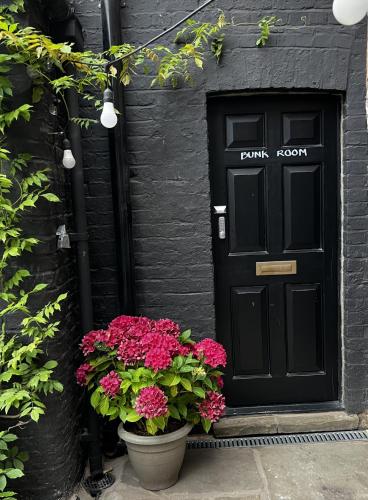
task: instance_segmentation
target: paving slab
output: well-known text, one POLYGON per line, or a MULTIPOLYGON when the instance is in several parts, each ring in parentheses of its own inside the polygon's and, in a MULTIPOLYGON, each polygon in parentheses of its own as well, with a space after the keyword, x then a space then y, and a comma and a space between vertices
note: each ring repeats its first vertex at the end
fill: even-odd
POLYGON ((131 500, 145 500, 161 498, 169 500, 199 499, 244 498, 252 500, 259 499, 264 485, 262 478, 258 471, 256 463, 252 449, 235 449, 213 450, 209 449, 191 450, 187 451, 179 482, 171 488, 157 492, 149 492, 140 488, 139 482, 129 463, 125 459, 123 467, 119 466, 119 471, 114 472, 118 475, 116 484, 102 496, 102 500, 116 500, 120 499, 131 500))
POLYGON ((270 499, 285 500, 345 500, 368 499, 368 442, 338 442, 330 443, 292 446, 266 447, 259 448, 255 451, 259 456, 267 481, 267 487, 270 499))
MULTIPOLYGON (((356 442, 345 442, 295 445, 285 445, 249 448, 205 449, 188 450, 179 482, 169 489, 157 492, 150 492, 141 488, 126 456, 106 463, 105 469, 111 469, 116 478, 115 484, 101 495, 100 500, 193 500, 368 500, 368 441, 356 442)), ((78 495, 80 500, 90 500, 89 495, 80 488, 78 495)))

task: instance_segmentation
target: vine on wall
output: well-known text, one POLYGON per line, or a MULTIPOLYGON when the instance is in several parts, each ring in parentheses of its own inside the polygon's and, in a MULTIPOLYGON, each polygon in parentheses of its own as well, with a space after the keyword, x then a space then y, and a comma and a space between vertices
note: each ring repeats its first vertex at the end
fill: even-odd
MULTIPOLYGON (((103 107, 101 101, 97 96, 116 79, 124 86, 130 85, 138 73, 152 76, 151 85, 171 85, 175 87, 181 82, 193 84, 193 68, 203 69, 206 57, 213 57, 219 62, 223 51, 224 31, 235 23, 228 23, 222 12, 214 23, 189 20, 177 34, 173 46, 161 44, 137 50, 132 44, 123 44, 97 54, 90 51, 75 52, 71 43, 55 43, 48 37, 31 27, 24 27, 13 18, 24 13, 23 0, 14 0, 0 7, 0 131, 0 235, 0 418, 8 423, 0 434, 0 498, 14 499, 17 493, 7 489, 8 480, 22 477, 26 455, 12 444, 17 439, 16 430, 33 421, 37 422, 46 409, 42 400, 44 395, 63 389, 61 384, 52 378, 57 361, 50 360, 44 363, 46 342, 57 334, 59 322, 53 318, 67 294, 62 294, 35 312, 31 301, 48 286, 42 282, 32 286, 31 272, 22 266, 22 257, 40 243, 36 236, 25 236, 22 224, 25 215, 37 209, 38 202, 42 199, 54 204, 60 200, 49 190, 50 184, 47 170, 34 170, 30 154, 9 151, 6 138, 8 131, 17 119, 31 123, 34 106, 42 99, 47 88, 65 102, 64 93, 72 89, 76 91, 82 100, 91 101, 98 111, 103 107), (13 85, 11 73, 15 66, 26 66, 28 75, 32 78, 32 101, 13 108, 13 85), (125 56, 119 69, 109 62, 125 56), (69 68, 74 68, 76 76, 70 76, 69 68)), ((256 44, 264 46, 276 18, 264 18, 260 21, 261 35, 256 44)), ((79 117, 69 119, 86 128, 98 120, 79 117)))

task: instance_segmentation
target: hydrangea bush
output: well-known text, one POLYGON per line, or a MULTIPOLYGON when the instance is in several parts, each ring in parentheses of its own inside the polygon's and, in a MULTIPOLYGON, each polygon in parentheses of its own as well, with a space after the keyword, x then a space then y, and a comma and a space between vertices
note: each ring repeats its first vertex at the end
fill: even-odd
POLYGON ((82 339, 81 348, 86 360, 77 370, 76 377, 79 384, 87 387, 91 394, 91 404, 96 411, 112 420, 119 419, 124 423, 128 422, 135 423, 138 432, 153 435, 168 432, 174 427, 172 424, 177 420, 177 425, 188 423, 195 424, 201 423, 207 433, 212 423, 218 421, 225 409, 225 401, 221 391, 223 385, 221 368, 226 367, 226 353, 223 347, 214 340, 207 338, 196 343, 191 338, 190 329, 181 333, 178 325, 169 319, 153 320, 145 317, 119 316, 111 322, 106 330, 91 331, 82 339))

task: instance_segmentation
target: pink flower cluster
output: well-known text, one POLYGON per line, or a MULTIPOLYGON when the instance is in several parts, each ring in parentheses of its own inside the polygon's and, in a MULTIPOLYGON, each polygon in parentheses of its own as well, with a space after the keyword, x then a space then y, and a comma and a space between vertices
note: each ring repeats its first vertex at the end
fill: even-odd
POLYGON ((223 395, 217 392, 213 391, 209 391, 206 395, 206 399, 198 405, 199 412, 202 417, 209 420, 213 423, 218 421, 223 414, 225 409, 225 399, 223 395))
POLYGON ((193 388, 193 394, 182 402, 188 407, 188 420, 192 419, 193 411, 207 421, 204 426, 207 430, 208 422, 217 422, 224 412, 225 400, 221 393, 223 382, 220 371, 210 370, 226 366, 226 353, 222 345, 215 341, 207 338, 195 343, 189 339, 185 341, 181 339, 179 325, 168 319, 152 320, 148 318, 123 315, 113 319, 106 330, 93 330, 83 337, 81 347, 84 354, 91 363, 85 362, 76 371, 77 384, 84 385, 91 379, 98 388, 98 392, 103 392, 107 397, 115 399, 112 405, 124 404, 129 409, 134 408, 138 415, 147 419, 165 417, 165 427, 170 416, 168 398, 164 391, 169 391, 175 401, 176 393, 180 399, 184 391, 190 392, 183 378, 175 377, 175 381, 179 380, 178 388, 173 391, 165 386, 169 381, 167 376, 163 378, 157 372, 172 367, 168 374, 179 374, 189 372, 187 381, 193 388), (138 394, 134 383, 136 375, 145 377, 138 394), (153 378, 142 369, 143 366, 156 372, 157 376, 153 378), (200 387, 206 392, 203 400, 195 390, 200 387), (176 359, 173 368, 173 359, 178 356, 189 357, 189 359, 176 359), (210 377, 213 390, 208 391, 209 380, 205 377, 210 377), (128 381, 123 383, 126 376, 128 381), (121 386, 125 391, 124 395, 121 386))
POLYGON ((214 368, 221 366, 225 367, 227 361, 226 352, 222 345, 215 341, 209 338, 205 338, 194 346, 194 351, 195 355, 199 358, 203 357, 205 363, 214 368))
POLYGON ((176 338, 180 337, 180 330, 179 325, 171 320, 167 319, 161 319, 157 321, 156 320, 154 328, 157 333, 161 334, 170 335, 176 338))
POLYGON ((86 356, 91 353, 95 352, 95 344, 99 342, 101 342, 101 340, 104 336, 105 332, 104 330, 99 330, 95 331, 92 331, 85 335, 82 340, 81 346, 83 354, 86 356))
MULTIPOLYGON (((166 329, 161 330, 156 329, 144 337, 141 342, 142 349, 145 354, 145 366, 153 369, 156 371, 168 368, 171 364, 173 357, 179 353, 181 345, 176 336, 166 333, 166 329)), ((170 321, 168 320, 160 320, 163 321, 170 321)))
POLYGON ((142 389, 139 394, 136 400, 135 405, 135 409, 138 414, 148 419, 162 416, 166 416, 168 412, 168 404, 167 406, 168 399, 164 393, 159 387, 155 386, 151 386, 142 389))
MULTIPOLYGON (((171 364, 174 357, 178 355, 187 356, 192 353, 196 357, 200 359, 213 368, 226 365, 226 352, 220 344, 211 339, 205 339, 194 345, 188 344, 183 345, 179 340, 180 332, 179 326, 174 322, 168 319, 161 319, 157 321, 151 320, 145 317, 136 317, 123 315, 116 318, 111 322, 107 330, 98 330, 89 332, 82 340, 81 348, 86 357, 97 349, 116 349, 117 358, 128 366, 133 366, 142 361, 146 367, 156 371, 167 369, 171 364)), ((79 379, 82 380, 82 371, 79 379)))
POLYGON ((144 361, 146 367, 152 368, 156 371, 170 367, 173 356, 180 354, 185 355, 189 352, 186 347, 181 345, 178 339, 180 335, 180 328, 176 323, 168 319, 163 319, 156 321, 143 317, 119 316, 111 322, 107 330, 92 331, 83 338, 81 346, 83 353, 86 355, 93 353, 100 345, 113 349, 117 348, 117 357, 127 365, 132 366, 141 361, 144 361))
POLYGON ((76 375, 77 383, 80 385, 86 385, 87 380, 86 380, 88 373, 92 372, 95 369, 88 363, 83 363, 76 371, 76 375))
POLYGON ((103 389, 104 393, 110 397, 114 397, 119 391, 122 380, 116 372, 112 370, 105 377, 101 378, 100 383, 100 384, 103 389))
POLYGON ((117 354, 117 358, 122 361, 127 365, 133 365, 140 361, 144 359, 144 352, 142 351, 142 347, 138 339, 125 338, 127 339, 123 339, 118 348, 117 354))

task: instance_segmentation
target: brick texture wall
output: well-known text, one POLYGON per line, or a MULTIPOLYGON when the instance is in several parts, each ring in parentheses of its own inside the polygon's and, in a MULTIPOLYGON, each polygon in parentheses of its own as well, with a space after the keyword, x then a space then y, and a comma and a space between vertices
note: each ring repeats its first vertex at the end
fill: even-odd
MULTIPOLYGON (((214 335, 213 267, 211 249, 206 107, 207 92, 239 90, 276 90, 309 89, 338 91, 343 97, 343 126, 342 213, 343 217, 341 263, 343 267, 342 290, 342 372, 343 402, 348 410, 361 410, 366 406, 368 374, 366 360, 368 355, 367 258, 368 201, 367 197, 365 96, 366 28, 364 24, 347 28, 338 25, 331 14, 332 0, 229 0, 215 3, 198 17, 214 19, 218 14, 217 8, 224 9, 226 16, 244 25, 230 29, 227 35, 224 56, 220 67, 210 61, 203 73, 197 73, 195 88, 166 89, 150 88, 150 77, 140 75, 126 91, 126 115, 131 181, 138 312, 155 317, 170 316, 186 327, 192 327, 196 336, 214 335), (264 50, 255 47, 258 31, 254 25, 263 15, 277 15, 282 21, 264 50)), ((84 139, 85 160, 93 274, 94 298, 97 324, 105 325, 118 311, 115 251, 107 139, 100 127, 94 127, 84 139)), ((126 0, 122 5, 123 40, 133 43, 143 42, 199 5, 197 0, 126 0)), ((87 48, 101 50, 100 10, 97 1, 76 0, 76 9, 85 31, 87 48)))

